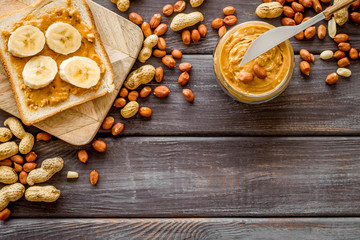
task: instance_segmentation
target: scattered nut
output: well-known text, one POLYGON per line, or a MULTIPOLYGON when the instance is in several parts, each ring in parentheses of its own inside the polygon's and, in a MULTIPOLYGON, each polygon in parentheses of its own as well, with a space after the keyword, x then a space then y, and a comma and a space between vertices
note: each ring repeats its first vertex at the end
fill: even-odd
POLYGON ((138 14, 134 12, 133 12, 129 14, 129 20, 136 24, 137 25, 141 25, 143 21, 142 17, 138 14))
POLYGON ((339 68, 337 69, 337 73, 339 76, 346 77, 350 77, 352 74, 351 70, 346 68, 339 68))
POLYGON ((16 143, 14 142, 8 142, 0 144, 0 160, 3 160, 15 155, 16 154, 18 153, 18 147, 16 143))
POLYGON ((165 39, 161 37, 160 38, 159 36, 157 45, 158 49, 163 50, 165 50, 167 45, 165 39))
POLYGON ((53 136, 48 133, 44 132, 41 132, 37 134, 36 139, 39 141, 49 141, 52 137, 53 136))
POLYGON ((98 152, 105 152, 107 148, 107 144, 104 141, 100 140, 96 140, 92 142, 92 145, 94 149, 98 152))
POLYGON ((161 21, 161 15, 159 14, 154 14, 150 21, 150 27, 153 29, 157 28, 160 25, 161 21))
POLYGON ((218 29, 222 26, 223 26, 224 21, 222 20, 224 19, 218 18, 217 18, 213 20, 211 24, 212 28, 214 29, 218 29))
POLYGON ((161 58, 165 56, 166 55, 166 51, 164 50, 154 49, 152 54, 154 57, 161 58))
POLYGON ((231 6, 227 6, 229 7, 225 7, 223 10, 224 15, 233 15, 235 12, 236 11, 235 7, 231 6))
POLYGON ((96 185, 98 181, 99 177, 99 175, 97 171, 95 170, 93 170, 90 174, 90 182, 92 185, 96 185))
POLYGON ((131 90, 133 90, 137 88, 142 84, 146 84, 148 83, 154 78, 155 74, 155 68, 151 65, 145 65, 130 73, 124 83, 124 86, 131 90))
POLYGON ((164 6, 162 11, 165 16, 169 16, 173 14, 174 10, 173 6, 170 4, 168 4, 164 6))
POLYGON ((25 136, 25 131, 21 123, 17 118, 13 117, 8 117, 4 122, 4 126, 5 126, 9 127, 12 133, 16 138, 21 139, 25 136))
POLYGON ((331 59, 334 55, 333 51, 329 50, 327 50, 323 51, 320 55, 320 58, 324 60, 326 60, 331 59))
POLYGON ((116 108, 121 108, 125 106, 127 102, 126 102, 125 98, 117 98, 114 103, 113 106, 116 108))
POLYGON ((347 34, 337 34, 336 36, 335 34, 334 40, 336 43, 340 43, 348 41, 349 37, 347 34))
POLYGON ((201 37, 205 37, 207 34, 207 27, 203 24, 201 24, 198 26, 198 30, 201 36, 201 37))
POLYGON ((14 170, 19 173, 19 171, 20 173, 23 169, 22 165, 18 164, 14 162, 14 170))
MULTIPOLYGON (((164 71, 162 67, 160 66, 161 67, 157 67, 155 70, 155 81, 159 83, 162 82, 164 74, 164 71)), ((151 92, 151 89, 150 90, 151 92)))
POLYGON ((326 28, 323 24, 319 26, 318 29, 318 38, 320 39, 324 39, 326 36, 326 32, 327 32, 326 28))
POLYGON ((168 27, 165 23, 161 23, 154 31, 154 34, 158 36, 160 36, 164 35, 167 31, 168 27))
POLYGON ((191 33, 191 38, 194 43, 198 43, 201 37, 201 36, 198 30, 197 29, 193 29, 191 33))
POLYGON ((24 158, 20 155, 15 155, 9 158, 15 163, 20 164, 24 164, 24 158))
POLYGON ((354 49, 356 48, 351 48, 349 52, 349 55, 350 59, 355 60, 359 58, 359 54, 358 50, 354 49))
POLYGON ((351 48, 351 47, 350 43, 344 42, 342 42, 338 44, 338 49, 345 52, 349 51, 351 48))
POLYGON ((129 93, 128 89, 124 88, 123 87, 120 91, 119 96, 123 98, 127 97, 128 93, 129 93))
POLYGON ((189 77, 190 77, 188 73, 189 72, 185 72, 181 73, 181 74, 178 79, 178 84, 182 86, 186 85, 189 81, 189 77))
POLYGON ((235 25, 237 22, 237 17, 234 15, 228 15, 230 16, 226 16, 224 19, 224 23, 229 26, 235 25))
POLYGON ((251 82, 251 80, 252 82, 254 78, 253 74, 252 74, 248 72, 241 72, 237 77, 240 81, 246 84, 251 82))
MULTIPOLYGON (((128 96, 128 100, 131 101, 136 101, 138 98, 139 97, 139 93, 138 92, 134 90, 135 91, 131 91, 128 96)), ((111 127, 109 129, 113 126, 111 124, 111 127)))
POLYGON ((70 179, 76 179, 80 176, 79 175, 77 172, 73 171, 68 171, 67 174, 67 178, 70 179))
POLYGON ((0 211, 1 211, 5 208, 6 208, 9 203, 12 202, 16 201, 22 197, 25 191, 25 187, 20 183, 13 183, 15 184, 8 185, 3 187, 0 191, 0 211))
POLYGON ((182 40, 185 45, 189 45, 191 42, 191 35, 189 30, 187 29, 186 29, 182 31, 182 40))
POLYGON ((53 186, 31 186, 33 187, 29 187, 25 192, 25 198, 27 201, 34 202, 55 202, 60 196, 60 190, 57 189, 53 186))
POLYGON ((178 13, 179 13, 185 10, 186 6, 186 2, 184 1, 177 1, 174 5, 174 11, 178 13))
POLYGON ((339 59, 341 59, 345 57, 346 56, 345 52, 338 50, 334 53, 334 58, 339 59))
POLYGON ((115 136, 119 135, 124 129, 124 124, 122 123, 117 123, 113 126, 112 131, 112 135, 115 136))
POLYGON ((187 72, 191 70, 192 69, 192 65, 191 64, 187 62, 182 62, 184 63, 179 64, 179 70, 182 72, 187 72))
POLYGON ((13 163, 10 159, 5 159, 0 161, 0 166, 6 166, 11 167, 13 163))
POLYGON ((304 61, 303 60, 300 64, 300 69, 301 73, 307 76, 309 76, 310 75, 311 67, 309 63, 310 62, 304 61))
POLYGON ((307 28, 304 32, 304 35, 306 39, 310 39, 314 37, 316 33, 316 27, 314 26, 312 27, 307 28))
POLYGON ((258 17, 263 18, 276 18, 280 16, 283 12, 283 6, 278 2, 270 2, 266 3, 263 3, 261 4, 257 7, 255 12, 258 17))
POLYGON ((223 26, 219 28, 218 33, 218 34, 220 38, 224 36, 226 34, 227 30, 225 26, 223 26))
POLYGON ((177 59, 181 59, 183 54, 182 53, 180 50, 176 49, 174 49, 171 53, 174 58, 177 59))
POLYGON ((151 87, 147 86, 145 86, 140 92, 140 97, 142 98, 146 98, 151 92, 151 87))
POLYGON ((4 221, 8 219, 10 217, 11 213, 11 211, 7 208, 6 208, 0 212, 0 221, 4 221))
POLYGON ((12 133, 10 129, 4 127, 0 127, 0 142, 5 142, 9 141, 12 137, 12 133))
POLYGON ((145 22, 143 22, 141 26, 141 28, 145 37, 146 38, 150 36, 151 35, 152 35, 151 27, 150 27, 149 23, 145 22))
POLYGON ((255 64, 253 68, 254 72, 257 77, 261 79, 265 79, 267 76, 267 74, 264 68, 262 68, 259 64, 255 64))
POLYGON ((36 183, 42 183, 47 181, 56 173, 62 170, 64 163, 63 159, 59 157, 54 157, 56 158, 51 158, 47 159, 42 162, 41 167, 33 170, 28 174, 27 181, 29 185, 33 185, 36 183))
POLYGON ((123 118, 130 118, 136 115, 138 111, 139 107, 139 104, 135 101, 130 101, 130 102, 126 104, 124 108, 122 108, 120 112, 123 118))
POLYGON ((169 88, 163 85, 161 86, 159 86, 154 89, 153 93, 156 97, 160 98, 164 98, 168 96, 170 92, 169 88))
POLYGON ((152 110, 150 108, 146 107, 141 107, 139 111, 139 114, 144 117, 151 117, 152 113, 152 110))
POLYGON ((33 170, 37 167, 37 164, 32 162, 33 163, 26 163, 23 165, 23 169, 25 172, 29 172, 33 170))
POLYGON ((327 84, 331 85, 335 84, 338 80, 339 77, 338 76, 336 73, 333 73, 329 74, 326 78, 326 80, 325 80, 327 84))
POLYGON ((176 61, 170 56, 165 56, 162 58, 162 62, 166 67, 171 68, 175 68, 176 66, 176 61))
POLYGON ((26 185, 27 183, 27 179, 28 173, 24 171, 21 171, 19 174, 19 180, 21 184, 26 185))
POLYGON ((84 163, 87 163, 88 159, 88 154, 86 150, 79 150, 77 154, 79 160, 84 163))
POLYGON ((192 102, 194 101, 194 96, 193 92, 189 89, 183 89, 183 95, 186 100, 191 103, 192 102))
POLYGON ((106 130, 110 129, 114 123, 115 121, 114 117, 110 116, 109 116, 105 118, 102 124, 102 128, 106 130))
POLYGON ((342 59, 338 60, 337 65, 342 68, 342 67, 346 67, 346 66, 350 65, 350 62, 348 57, 343 57, 345 58, 340 58, 342 59))
MULTIPOLYGON (((18 176, 16 172, 13 168, 6 166, 0 166, 0 183, 8 184, 12 184, 18 181, 18 176)), ((0 204, 1 206, 1 202, 0 204)))

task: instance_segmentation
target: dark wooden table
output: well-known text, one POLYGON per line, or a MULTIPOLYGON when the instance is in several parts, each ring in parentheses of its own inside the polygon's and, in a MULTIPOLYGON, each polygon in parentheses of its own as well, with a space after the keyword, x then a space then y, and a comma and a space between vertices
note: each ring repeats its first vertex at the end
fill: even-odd
MULTIPOLYGON (((258 105, 247 105, 236 102, 225 94, 217 84, 212 65, 212 54, 218 40, 217 32, 211 29, 210 24, 215 17, 223 17, 221 8, 234 4, 240 22, 258 19, 253 12, 261 0, 249 1, 230 0, 226 1, 207 0, 199 10, 205 14, 205 23, 209 30, 207 37, 189 47, 182 44, 180 34, 168 31, 165 36, 168 45, 167 50, 178 48, 184 52, 183 60, 192 63, 191 79, 188 86, 197 95, 194 104, 187 103, 181 94, 182 88, 176 83, 180 70, 165 70, 164 83, 172 90, 168 99, 158 99, 152 96, 140 101, 140 105, 152 107, 153 115, 150 120, 139 116, 126 120, 122 119, 117 109, 112 109, 109 114, 126 125, 123 135, 113 138, 109 131, 101 130, 95 138, 104 140, 109 146, 105 154, 96 153, 90 146, 85 146, 91 156, 86 166, 76 159, 77 151, 84 147, 75 147, 56 139, 46 143, 37 141, 35 149, 41 160, 58 155, 65 159, 65 168, 48 182, 63 191, 57 203, 30 203, 23 199, 9 205, 13 213, 11 219, 0 225, 0 239, 121 239, 359 239, 360 225, 360 104, 359 61, 352 62, 353 77, 341 80, 334 86, 329 86, 324 83, 326 75, 337 70, 335 61, 324 62, 319 59, 319 53, 326 49, 336 49, 334 42, 328 37, 322 41, 315 39, 302 42, 291 40, 296 53, 296 63, 299 64, 298 50, 305 48, 316 54, 316 64, 312 66, 311 77, 304 78, 296 67, 291 83, 285 92, 273 101, 258 105), (100 174, 99 183, 94 187, 89 184, 89 172, 95 168, 100 174), (66 173, 70 170, 79 171, 80 177, 75 181, 66 180, 66 173)), ((125 17, 132 11, 139 12, 147 22, 154 13, 160 13, 163 5, 176 1, 132 0, 130 11, 121 14, 110 0, 95 0, 100 4, 125 17)), ((360 26, 349 22, 338 31, 350 34, 350 43, 360 49, 360 26)), ((152 58, 149 62, 155 66, 162 65, 160 60, 152 58)), ((8 117, 8 113, 0 112, 0 122, 8 117)), ((280 19, 267 21, 279 27, 280 19)), ((39 130, 29 126, 28 131, 36 134, 39 130)), ((170 24, 171 18, 164 18, 164 22, 170 24)), ((157 83, 151 82, 149 86, 156 87, 157 83)), ((186 12, 194 11, 188 5, 186 12)))

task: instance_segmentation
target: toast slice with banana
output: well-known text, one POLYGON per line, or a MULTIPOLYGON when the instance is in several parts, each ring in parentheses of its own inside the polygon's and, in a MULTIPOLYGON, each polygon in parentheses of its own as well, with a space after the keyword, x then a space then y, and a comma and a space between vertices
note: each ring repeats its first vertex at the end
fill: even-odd
POLYGON ((72 107, 105 95, 114 90, 113 77, 113 71, 110 61, 99 36, 90 10, 85 0, 40 0, 28 7, 0 18, 0 55, 9 79, 22 121, 27 125, 31 125, 72 107))

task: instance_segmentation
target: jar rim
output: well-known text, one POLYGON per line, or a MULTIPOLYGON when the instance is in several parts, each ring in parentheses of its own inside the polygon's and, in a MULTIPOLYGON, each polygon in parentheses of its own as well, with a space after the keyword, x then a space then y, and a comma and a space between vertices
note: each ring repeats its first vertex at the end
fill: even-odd
POLYGON ((240 29, 251 26, 263 26, 268 27, 271 29, 276 27, 266 22, 260 21, 248 21, 235 26, 226 33, 218 42, 213 54, 214 60, 213 66, 218 82, 225 92, 232 97, 241 102, 248 103, 260 103, 268 101, 274 98, 284 91, 291 79, 294 70, 295 64, 295 57, 293 49, 291 44, 289 40, 285 41, 287 47, 290 53, 290 65, 288 71, 286 75, 279 85, 270 91, 260 94, 245 94, 236 90, 235 88, 231 86, 225 78, 221 70, 220 61, 220 57, 223 46, 227 39, 240 29), (246 101, 240 99, 240 97, 248 100, 246 101))

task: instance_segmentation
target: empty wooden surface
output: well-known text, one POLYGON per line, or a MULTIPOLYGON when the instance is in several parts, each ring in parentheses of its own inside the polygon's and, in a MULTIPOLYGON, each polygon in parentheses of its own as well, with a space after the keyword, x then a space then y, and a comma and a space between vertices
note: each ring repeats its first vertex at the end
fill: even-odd
MULTIPOLYGON (((169 30, 165 35, 168 54, 174 47, 184 52, 183 62, 187 61, 193 64, 188 87, 194 91, 196 101, 192 104, 187 103, 181 93, 182 88, 176 83, 180 70, 165 70, 164 84, 172 91, 167 99, 158 99, 153 96, 139 100, 140 105, 152 108, 153 114, 150 120, 139 116, 126 120, 121 118, 118 109, 111 108, 109 115, 126 125, 123 135, 113 138, 108 130, 100 130, 96 138, 103 140, 109 145, 106 154, 97 153, 89 146, 75 147, 56 139, 46 143, 37 141, 35 149, 39 156, 38 164, 47 157, 60 156, 65 160, 65 168, 48 182, 63 191, 57 203, 29 203, 23 199, 10 205, 13 214, 11 219, 0 226, 0 234, 6 239, 21 239, 24 235, 38 239, 46 239, 49 235, 58 239, 356 239, 360 233, 360 151, 359 82, 359 61, 352 61, 353 77, 341 80, 334 86, 327 86, 324 81, 327 74, 336 71, 336 61, 320 61, 318 54, 325 49, 336 50, 336 45, 328 37, 323 41, 316 39, 301 42, 291 40, 296 53, 303 47, 316 54, 316 63, 312 67, 311 77, 304 78, 296 67, 292 80, 285 92, 273 101, 258 105, 247 105, 239 103, 224 94, 217 84, 212 65, 212 52, 218 40, 217 33, 209 26, 214 17, 223 17, 221 9, 228 5, 235 5, 240 22, 251 20, 259 20, 254 13, 256 7, 261 1, 223 1, 207 0, 199 9, 205 16, 205 23, 209 31, 208 35, 197 44, 183 45, 180 35, 169 30), (77 150, 82 148, 89 150, 90 159, 86 166, 76 159, 77 150), (88 175, 95 168, 100 174, 99 184, 94 187, 90 185, 88 175), (79 171, 79 180, 66 180, 66 173, 70 170, 79 171)), ((133 0, 129 11, 121 14, 110 0, 94 1, 125 17, 133 11, 142 15, 145 21, 149 21, 153 14, 161 12, 162 6, 176 1, 133 0)), ((350 34, 350 43, 360 49, 360 38, 359 25, 350 22, 337 30, 350 34)), ((152 58, 147 62, 156 66, 163 66, 159 59, 152 58)), ((34 127, 27 127, 28 132, 36 133, 40 131, 34 127)), ((280 26, 280 19, 275 19, 267 22, 280 26)), ((0 122, 10 115, 1 111, 0 122)), ((148 85, 153 88, 160 84, 152 82, 148 85)), ((170 23, 171 18, 164 17, 164 22, 170 23)), ((189 5, 185 12, 194 11, 189 5)), ((297 65, 301 59, 296 54, 297 65)), ((142 65, 136 62, 135 68, 142 65)))
POLYGON ((139 239, 143 240, 158 239, 175 239, 232 240, 245 239, 249 240, 270 239, 288 239, 335 240, 342 239, 357 240, 360 232, 360 218, 296 218, 292 219, 286 218, 272 218, 268 219, 258 218, 225 218, 208 219, 204 218, 198 219, 163 219, 158 219, 20 219, 14 219, 10 220, 3 226, 2 237, 16 239, 47 238, 50 231, 53 239, 106 239, 110 240, 115 239, 139 239), (12 229, 6 228, 8 225, 15 225, 12 229))

